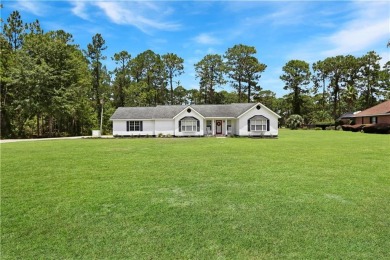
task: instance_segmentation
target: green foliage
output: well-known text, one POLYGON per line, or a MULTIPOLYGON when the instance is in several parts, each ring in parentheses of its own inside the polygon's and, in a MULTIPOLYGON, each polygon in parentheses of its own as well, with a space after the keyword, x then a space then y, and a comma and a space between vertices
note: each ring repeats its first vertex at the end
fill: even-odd
POLYGON ((295 130, 299 128, 304 122, 303 118, 299 115, 295 114, 292 114, 286 121, 286 123, 287 127, 293 130, 295 130))
POLYGON ((284 89, 286 90, 288 89, 292 90, 293 96, 292 100, 293 114, 301 114, 301 109, 303 101, 301 95, 308 92, 305 87, 310 83, 310 77, 311 75, 309 65, 307 62, 299 60, 290 60, 283 68, 284 74, 280 76, 280 79, 284 81, 286 85, 285 85, 284 89))
POLYGON ((0 35, 1 133, 1 138, 37 136, 73 135, 90 134, 92 128, 100 127, 100 115, 103 111, 103 131, 108 134, 111 130, 110 115, 118 106, 152 106, 160 104, 225 104, 237 102, 260 102, 282 116, 279 123, 284 126, 288 117, 293 114, 300 114, 306 124, 315 124, 334 121, 343 113, 365 109, 390 98, 390 61, 380 68, 381 57, 372 50, 359 58, 351 55, 328 57, 313 64, 311 72, 308 64, 301 60, 290 60, 283 68, 283 74, 279 77, 286 83, 285 88, 291 92, 283 97, 278 97, 271 91, 262 89, 259 84, 259 79, 267 66, 258 61, 256 47, 239 44, 227 49, 223 56, 216 54, 207 55, 195 65, 196 76, 199 80, 199 89, 190 89, 180 84, 178 77, 184 73, 184 60, 174 53, 158 54, 149 49, 133 57, 125 50, 114 54, 112 58, 116 65, 113 71, 108 71, 104 63, 107 46, 101 34, 95 34, 83 53, 78 45, 73 43, 73 36, 63 30, 44 32, 38 20, 28 23, 23 22, 19 12, 15 10, 6 20, 2 20, 2 31, 0 35), (229 92, 225 90, 217 91, 218 87, 229 82, 235 91, 229 92))
POLYGON ((226 71, 228 75, 231 80, 232 86, 237 90, 238 96, 238 102, 243 102, 243 92, 247 91, 247 103, 251 102, 252 95, 261 90, 257 83, 261 76, 261 73, 266 69, 266 65, 259 62, 257 58, 254 56, 257 52, 255 48, 256 47, 239 44, 228 49, 225 53, 224 57, 227 61, 226 62, 226 71), (246 82, 246 85, 242 84, 246 82))
POLYGON ((326 259, 387 259, 390 240, 387 222, 390 216, 390 179, 387 175, 390 135, 372 135, 333 131, 299 131, 281 130, 278 140, 235 138, 218 139, 214 138, 166 138, 98 139, 28 142, 2 144, 1 199, 1 231, 2 259, 78 259, 216 259, 222 257, 228 259, 326 259), (359 163, 351 167, 351 157, 359 163))
POLYGON ((224 76, 226 72, 226 68, 221 56, 217 54, 208 54, 200 61, 193 66, 195 66, 196 78, 199 78, 200 82, 200 92, 204 99, 204 104, 213 104, 215 101, 215 88, 226 83, 224 76))
POLYGON ((168 53, 164 55, 162 55, 162 59, 169 84, 170 88, 170 103, 173 104, 182 104, 179 102, 180 103, 175 103, 174 96, 173 82, 173 78, 179 76, 184 73, 184 65, 183 67, 184 60, 175 54, 173 53, 168 53))

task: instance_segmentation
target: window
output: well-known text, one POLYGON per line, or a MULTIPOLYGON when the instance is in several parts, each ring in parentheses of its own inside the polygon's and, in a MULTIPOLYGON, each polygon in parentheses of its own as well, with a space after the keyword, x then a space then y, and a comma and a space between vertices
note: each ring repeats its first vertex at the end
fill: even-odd
POLYGON ((255 120, 251 120, 251 131, 266 131, 267 129, 267 120, 265 119, 257 119, 255 120))
POLYGON ((194 132, 199 131, 199 120, 193 117, 186 117, 179 121, 179 125, 180 131, 185 132, 194 132))
POLYGON ((230 132, 231 132, 231 120, 227 120, 227 131, 230 132))
POLYGON ((251 131, 269 131, 269 120, 265 117, 261 115, 258 115, 248 119, 248 132, 251 131))
POLYGON ((127 131, 143 131, 143 122, 141 121, 127 121, 127 131))
POLYGON ((212 130, 212 120, 207 120, 206 123, 206 128, 208 132, 211 132, 212 130))
POLYGON ((371 117, 370 118, 370 123, 373 124, 377 124, 377 117, 375 116, 371 117))

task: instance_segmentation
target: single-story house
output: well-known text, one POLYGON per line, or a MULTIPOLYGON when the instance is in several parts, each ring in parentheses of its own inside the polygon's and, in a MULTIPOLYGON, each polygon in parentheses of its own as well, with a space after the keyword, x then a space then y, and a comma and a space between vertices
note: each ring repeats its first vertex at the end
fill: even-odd
POLYGON ((161 105, 153 107, 119 107, 110 118, 113 123, 113 136, 154 136, 163 135, 180 136, 225 136, 229 135, 246 136, 267 136, 274 137, 278 136, 278 120, 280 116, 262 104, 260 103, 233 103, 235 104, 217 105, 161 105))
POLYGON ((355 120, 355 124, 371 124, 386 123, 390 123, 390 100, 381 103, 377 105, 362 111, 358 113, 353 116, 355 120))

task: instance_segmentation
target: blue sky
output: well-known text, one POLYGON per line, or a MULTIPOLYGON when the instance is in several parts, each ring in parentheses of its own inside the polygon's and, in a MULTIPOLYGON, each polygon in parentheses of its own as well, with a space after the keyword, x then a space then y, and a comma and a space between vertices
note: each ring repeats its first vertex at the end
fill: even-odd
MULTIPOLYGON (((265 89, 275 91, 279 97, 287 93, 283 88, 283 82, 278 78, 282 73, 282 68, 290 59, 300 59, 312 63, 330 56, 351 54, 359 57, 372 50, 376 51, 382 58, 382 65, 390 59, 389 49, 385 47, 390 37, 390 2, 386 1, 148 1, 55 1, 12 1, 2 1, 4 6, 1 16, 5 20, 13 10, 18 10, 21 14, 24 22, 31 22, 38 18, 44 31, 61 29, 72 34, 77 44, 84 50, 95 33, 101 33, 108 47, 104 53, 107 57, 105 64, 110 71, 116 66, 111 60, 114 53, 126 50, 134 57, 141 52, 150 49, 159 54, 175 53, 184 59, 185 74, 177 78, 186 89, 198 88, 198 81, 195 77, 194 64, 208 54, 223 54, 229 48, 237 44, 244 44, 256 47, 259 61, 266 64, 267 68, 260 79, 260 85, 265 89)), ((216 90, 231 90, 229 86, 224 86, 216 90)))

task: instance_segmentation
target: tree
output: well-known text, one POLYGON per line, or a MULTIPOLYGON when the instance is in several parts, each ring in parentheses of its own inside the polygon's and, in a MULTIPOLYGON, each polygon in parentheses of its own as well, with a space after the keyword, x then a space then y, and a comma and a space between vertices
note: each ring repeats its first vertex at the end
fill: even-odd
POLYGON ((310 74, 309 64, 304 61, 298 60, 292 60, 288 62, 283 68, 284 74, 280 76, 280 79, 284 81, 286 85, 285 84, 284 90, 290 89, 293 94, 292 104, 293 110, 293 114, 301 114, 302 100, 301 95, 306 93, 309 91, 305 88, 310 82, 311 72, 310 74))
POLYGON ((343 98, 345 102, 347 105, 347 109, 350 113, 351 112, 355 111, 356 107, 357 96, 358 94, 355 87, 351 85, 347 85, 347 86, 343 94, 343 98))
POLYGON ((200 78, 200 92, 204 95, 204 104, 211 104, 215 102, 214 97, 215 87, 225 84, 226 80, 224 78, 225 70, 225 65, 223 61, 221 56, 217 54, 207 54, 202 60, 195 64, 196 78, 200 78))
POLYGON ((174 101, 173 78, 178 76, 184 73, 184 65, 183 67, 184 60, 176 55, 177 54, 170 53, 166 53, 168 54, 162 55, 162 59, 169 82, 170 88, 170 101, 173 105, 174 101))
POLYGON ((354 56, 350 55, 344 56, 340 55, 335 57, 330 57, 316 63, 316 74, 317 80, 322 79, 324 83, 324 87, 327 83, 327 89, 330 90, 330 95, 333 103, 332 116, 335 119, 342 113, 340 103, 341 99, 340 96, 347 85, 353 86, 358 78, 359 62, 354 56))
POLYGON ((107 58, 101 53, 107 49, 105 42, 101 34, 98 33, 92 37, 92 43, 87 45, 87 50, 84 52, 88 60, 89 60, 92 74, 92 94, 91 98, 95 103, 95 111, 97 115, 97 123, 101 117, 101 109, 103 104, 102 99, 104 98, 102 94, 102 78, 103 80, 102 74, 103 66, 101 62, 107 58))
POLYGON ((184 105, 188 103, 186 98, 187 96, 187 90, 183 87, 179 85, 174 89, 174 96, 173 94, 174 99, 172 105, 175 104, 180 105, 184 105))
POLYGON ((118 53, 115 53, 112 59, 118 66, 114 71, 115 77, 113 85, 114 102, 116 107, 121 107, 125 106, 125 91, 130 85, 131 80, 130 77, 130 67, 131 55, 126 51, 122 51, 118 53))
POLYGON ((259 91, 257 95, 255 96, 254 100, 263 104, 269 108, 274 111, 277 111, 278 107, 278 101, 277 103, 276 93, 272 91, 268 90, 261 90, 263 91, 259 91))
POLYGON ((7 24, 4 24, 3 28, 3 32, 6 38, 11 45, 12 49, 15 50, 19 49, 22 47, 25 34, 25 27, 22 20, 19 12, 17 11, 13 11, 9 17, 7 19, 7 24))
POLYGON ((259 62, 254 55, 257 53, 255 47, 240 44, 228 49, 225 53, 224 58, 227 59, 226 63, 227 71, 228 75, 231 80, 232 86, 237 90, 238 94, 238 102, 242 102, 242 93, 247 91, 247 103, 251 102, 252 93, 261 90, 257 83, 261 76, 260 72, 262 72, 266 69, 266 65, 259 62), (243 83, 247 83, 247 85, 243 87, 243 83))
MULTIPOLYGON (((144 52, 137 55, 131 62, 131 67, 130 71, 134 81, 138 83, 144 82, 147 86, 146 91, 147 105, 165 104, 166 102, 167 91, 166 86, 166 73, 163 62, 160 56, 152 51, 148 50, 144 52)), ((137 88, 142 86, 138 85, 137 88)), ((134 87, 135 85, 131 85, 134 87)))
POLYGON ((381 95, 385 100, 390 99, 390 61, 388 61, 383 67, 383 68, 380 72, 380 80, 381 84, 380 85, 381 91, 381 95))
POLYGON ((362 94, 363 98, 363 108, 367 108, 372 107, 375 103, 376 99, 374 98, 379 94, 380 84, 380 63, 381 57, 373 51, 370 51, 359 59, 360 63, 359 72, 360 73, 359 84, 358 84, 362 94))

